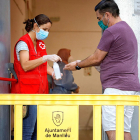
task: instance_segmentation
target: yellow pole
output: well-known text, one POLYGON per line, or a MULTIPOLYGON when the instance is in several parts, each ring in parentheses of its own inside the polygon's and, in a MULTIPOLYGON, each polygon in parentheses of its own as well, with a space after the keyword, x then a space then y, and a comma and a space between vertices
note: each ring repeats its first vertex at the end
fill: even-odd
POLYGON ((39 119, 39 105, 37 105, 37 140, 39 140, 39 128, 38 130, 40 123, 38 117, 39 119))
POLYGON ((116 140, 124 140, 124 106, 120 105, 116 106, 116 140))
POLYGON ((138 129, 139 127, 138 131, 139 135, 138 133, 139 140, 140 140, 140 95, 139 97, 139 125, 138 129))
POLYGON ((14 140, 22 140, 22 123, 23 119, 22 118, 22 105, 15 105, 14 108, 14 140))
POLYGON ((101 106, 93 106, 93 140, 101 140, 101 106))

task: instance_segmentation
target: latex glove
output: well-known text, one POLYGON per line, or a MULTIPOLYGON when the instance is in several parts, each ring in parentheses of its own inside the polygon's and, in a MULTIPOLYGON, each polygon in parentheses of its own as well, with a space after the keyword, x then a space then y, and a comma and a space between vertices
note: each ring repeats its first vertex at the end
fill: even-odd
POLYGON ((55 62, 62 61, 62 60, 58 55, 54 54, 52 55, 44 55, 43 58, 43 63, 45 63, 47 61, 51 61, 55 62))

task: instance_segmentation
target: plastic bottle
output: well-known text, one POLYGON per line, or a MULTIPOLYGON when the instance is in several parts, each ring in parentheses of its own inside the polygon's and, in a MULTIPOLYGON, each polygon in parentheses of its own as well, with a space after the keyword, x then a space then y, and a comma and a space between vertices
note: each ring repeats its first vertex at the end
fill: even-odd
POLYGON ((60 70, 58 63, 54 62, 53 65, 54 72, 55 74, 56 80, 61 79, 61 75, 60 70))

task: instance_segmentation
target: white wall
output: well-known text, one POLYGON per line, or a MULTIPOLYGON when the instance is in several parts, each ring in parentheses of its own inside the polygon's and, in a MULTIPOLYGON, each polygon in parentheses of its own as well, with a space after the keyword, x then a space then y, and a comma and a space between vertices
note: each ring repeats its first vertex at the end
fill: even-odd
MULTIPOLYGON (((71 53, 75 60, 79 59, 83 59, 87 57, 94 52, 99 42, 101 35, 101 30, 98 26, 94 10, 95 5, 98 3, 98 0, 95 1, 89 0, 85 2, 85 0, 66 0, 68 1, 62 0, 47 0, 39 2, 36 0, 36 15, 43 13, 50 17, 60 17, 60 21, 57 22, 53 22, 52 28, 51 28, 49 36, 45 41, 46 47, 47 45, 47 50, 48 54, 58 53, 56 52, 61 48, 66 48, 71 49, 71 53)), ((99 78, 99 74, 93 67, 92 69, 92 76, 84 76, 84 69, 81 70, 76 72, 73 72, 75 78, 75 82, 80 86, 80 93, 83 94, 100 94, 101 92, 101 86, 99 78)))

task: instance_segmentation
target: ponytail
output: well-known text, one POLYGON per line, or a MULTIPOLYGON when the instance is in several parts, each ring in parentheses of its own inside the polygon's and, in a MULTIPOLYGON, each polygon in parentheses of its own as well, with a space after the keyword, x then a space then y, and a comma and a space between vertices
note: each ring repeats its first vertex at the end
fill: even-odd
POLYGON ((33 29, 34 22, 35 23, 34 19, 29 19, 24 22, 22 23, 25 24, 26 24, 25 29, 28 33, 29 32, 33 29))

